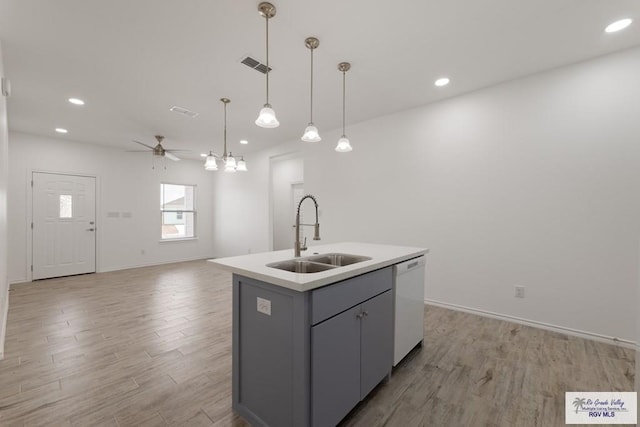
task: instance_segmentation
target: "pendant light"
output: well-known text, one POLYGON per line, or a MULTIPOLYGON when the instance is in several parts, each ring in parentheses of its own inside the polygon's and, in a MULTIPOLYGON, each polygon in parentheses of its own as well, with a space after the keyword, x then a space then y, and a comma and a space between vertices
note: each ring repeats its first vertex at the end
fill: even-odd
POLYGON ((217 171, 218 169, 216 159, 214 154, 211 150, 206 157, 206 158, 204 166, 205 170, 210 171, 217 171))
POLYGON ((237 163, 236 171, 247 171, 246 163, 242 155, 240 159, 237 163))
POLYGON ((350 63, 346 62, 341 62, 338 66, 338 70, 343 73, 343 103, 342 126, 342 135, 339 139, 336 148, 335 146, 335 151, 340 152, 347 152, 352 151, 352 146, 351 148, 350 142, 346 135, 345 130, 345 115, 346 105, 345 101, 346 97, 345 95, 346 89, 346 73, 351 67, 350 63))
POLYGON ((269 31, 268 29, 269 19, 276 15, 276 10, 274 5, 268 2, 261 2, 258 6, 258 10, 261 16, 265 17, 266 27, 266 73, 265 71, 266 79, 266 102, 260 112, 258 117, 255 122, 256 125, 265 128, 275 128, 279 126, 279 124, 274 111, 269 103, 269 74, 270 70, 269 65, 269 31))
POLYGON ((220 157, 210 151, 206 158, 204 166, 207 171, 218 171, 217 158, 221 159, 223 163, 225 172, 247 171, 246 163, 242 156, 240 161, 236 162, 236 160, 230 151, 227 154, 227 106, 231 101, 227 98, 221 98, 220 100, 224 106, 224 130, 223 139, 224 143, 223 150, 223 155, 220 157))
POLYGON ((231 102, 228 98, 221 98, 221 102, 223 103, 224 109, 224 140, 223 155, 222 159, 225 165, 224 172, 235 172, 236 166, 235 158, 232 155, 230 151, 227 156, 227 104, 231 102))
POLYGON ((309 37, 305 39, 305 45, 310 51, 310 59, 311 57, 310 67, 310 120, 308 125, 305 130, 301 140, 305 142, 317 142, 321 141, 321 137, 320 137, 317 129, 313 122, 313 53, 315 49, 319 46, 319 40, 314 37, 309 37))

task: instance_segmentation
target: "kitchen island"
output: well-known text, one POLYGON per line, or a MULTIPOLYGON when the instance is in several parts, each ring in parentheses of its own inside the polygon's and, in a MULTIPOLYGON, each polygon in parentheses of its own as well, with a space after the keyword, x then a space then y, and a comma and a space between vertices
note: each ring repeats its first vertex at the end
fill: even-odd
POLYGON ((357 243, 340 243, 311 247, 302 259, 311 258, 310 266, 321 270, 313 273, 298 273, 268 266, 273 265, 283 268, 297 263, 282 263, 293 258, 293 250, 287 250, 210 260, 217 265, 233 273, 233 384, 232 401, 234 409, 255 426, 334 426, 378 384, 390 375, 393 361, 393 265, 424 255, 428 250, 419 248, 357 243), (323 267, 313 260, 329 262, 324 254, 338 254, 331 259, 337 264, 323 267), (350 259, 351 265, 339 265, 350 259), (341 254, 356 255, 347 258, 341 254))

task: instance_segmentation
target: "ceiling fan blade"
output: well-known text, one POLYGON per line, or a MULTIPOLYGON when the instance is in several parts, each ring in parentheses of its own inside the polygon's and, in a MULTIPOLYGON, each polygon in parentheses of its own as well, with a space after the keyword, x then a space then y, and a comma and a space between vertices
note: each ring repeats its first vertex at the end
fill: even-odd
POLYGON ((149 150, 125 150, 125 152, 136 152, 143 153, 141 152, 148 153, 149 153, 149 150))
POLYGON ((181 159, 176 156, 165 150, 165 157, 169 158, 171 160, 176 161, 180 161, 181 159))
POLYGON ((132 142, 139 144, 148 148, 152 150, 155 148, 146 144, 136 140, 132 140, 132 142))

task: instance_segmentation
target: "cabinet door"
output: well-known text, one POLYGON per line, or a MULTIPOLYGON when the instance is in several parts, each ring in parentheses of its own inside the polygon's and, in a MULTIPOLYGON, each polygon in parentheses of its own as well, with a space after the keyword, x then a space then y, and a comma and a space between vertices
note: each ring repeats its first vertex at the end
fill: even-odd
POLYGON ((372 389, 391 371, 393 360, 393 328, 392 291, 387 291, 365 302, 361 306, 363 316, 361 324, 361 399, 367 396, 372 389))
POLYGON ((360 400, 360 320, 358 316, 361 310, 360 306, 356 306, 311 328, 311 348, 312 418, 314 427, 335 426, 360 400))

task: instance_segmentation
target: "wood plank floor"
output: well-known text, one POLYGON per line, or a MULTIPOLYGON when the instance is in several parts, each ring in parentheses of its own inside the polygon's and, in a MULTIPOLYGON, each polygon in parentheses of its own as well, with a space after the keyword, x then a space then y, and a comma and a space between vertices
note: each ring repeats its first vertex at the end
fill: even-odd
MULTIPOLYGON (((231 275, 204 261, 199 261, 41 281, 12 287, 4 361, 0 361, 0 426, 147 426, 186 425, 247 426, 231 409, 231 275)), ((631 350, 459 312, 427 306, 425 322, 425 347, 414 352, 396 368, 390 381, 378 388, 342 422, 350 426, 564 426, 564 391, 634 390, 634 354, 631 350)))

